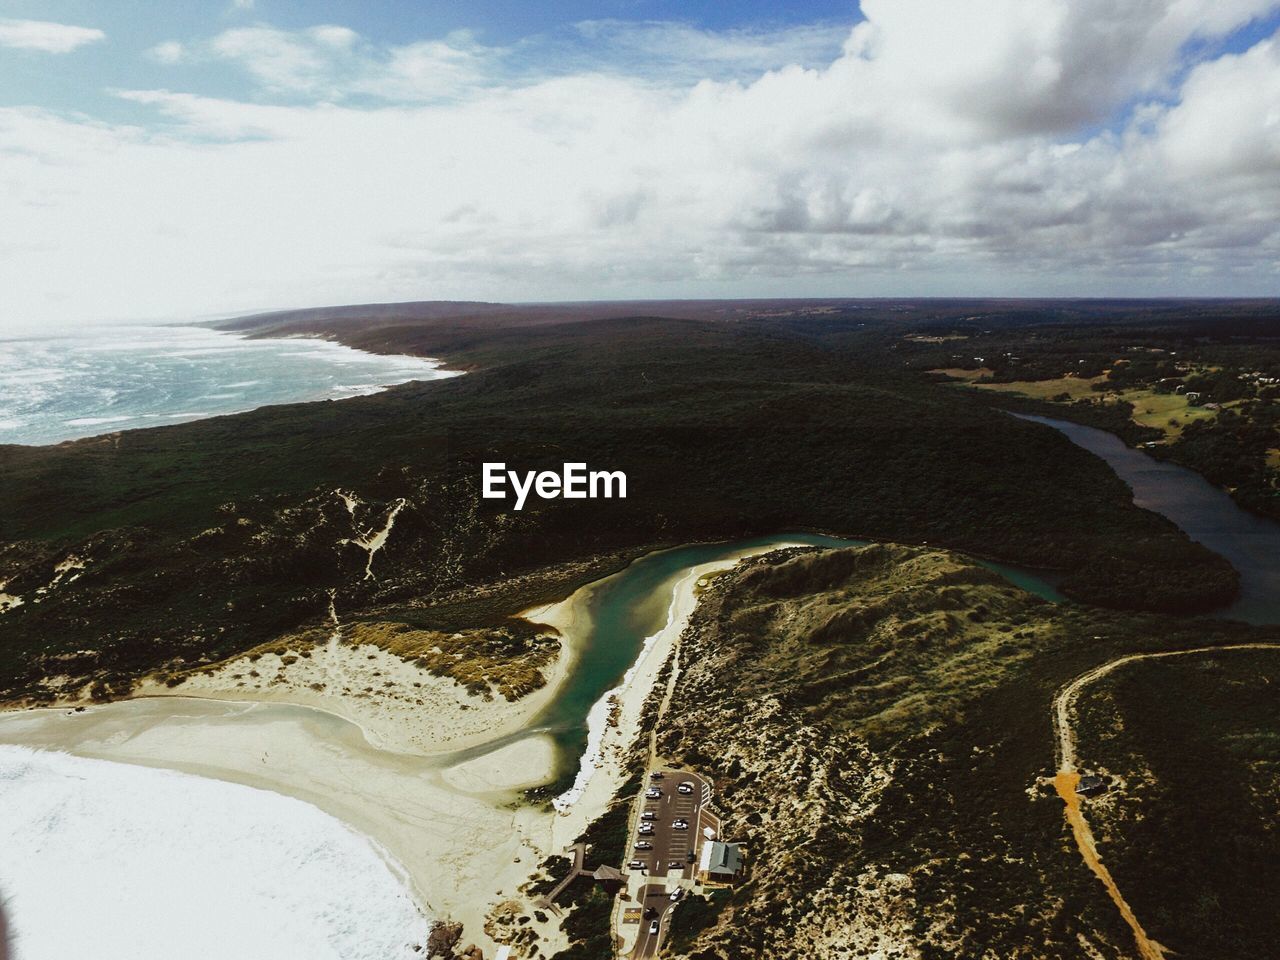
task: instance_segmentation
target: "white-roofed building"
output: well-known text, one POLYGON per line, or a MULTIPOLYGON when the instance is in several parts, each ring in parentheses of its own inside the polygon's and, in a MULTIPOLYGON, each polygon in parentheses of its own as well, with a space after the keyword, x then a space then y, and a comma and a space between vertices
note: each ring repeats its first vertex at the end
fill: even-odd
POLYGON ((725 883, 733 883, 742 872, 743 858, 741 845, 736 843, 725 843, 712 840, 702 843, 698 869, 698 879, 702 882, 725 883))

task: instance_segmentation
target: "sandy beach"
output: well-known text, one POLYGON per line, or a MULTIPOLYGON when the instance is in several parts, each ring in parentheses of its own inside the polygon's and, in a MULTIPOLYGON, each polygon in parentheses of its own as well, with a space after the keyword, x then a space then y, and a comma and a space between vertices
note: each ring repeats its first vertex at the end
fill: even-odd
MULTIPOLYGON (((178 770, 268 789, 312 803, 374 840, 406 873, 415 895, 429 916, 463 922, 462 944, 478 943, 491 958, 497 945, 484 931, 486 919, 504 904, 530 914, 517 891, 545 857, 562 851, 606 807, 625 777, 621 760, 639 732, 640 709, 695 606, 699 579, 780 544, 748 549, 680 572, 659 590, 670 592, 665 626, 648 640, 622 683, 592 708, 590 744, 576 785, 554 812, 518 802, 520 789, 549 781, 555 775, 555 745, 542 733, 511 739, 561 687, 592 625, 587 604, 596 584, 588 584, 563 601, 525 612, 527 618, 556 627, 564 645, 546 686, 518 703, 477 698, 378 649, 332 644, 289 666, 242 658, 172 690, 151 685, 133 699, 102 705, 40 709, 0 714, 0 742, 64 751, 75 755, 178 770), (375 678, 400 696, 355 696, 375 678), (491 752, 474 748, 502 739, 491 752), (451 754, 468 747, 465 760, 451 754)), ((554 953, 560 933, 536 923, 554 953)))
MULTIPOLYGON (((464 764, 466 783, 451 787, 437 761, 384 751, 372 746, 358 726, 329 713, 287 704, 158 698, 118 702, 77 712, 60 709, 12 713, 0 717, 0 742, 42 747, 82 756, 177 770, 267 789, 312 803, 374 840, 405 870, 416 898, 429 916, 462 921, 466 940, 485 944, 488 957, 493 948, 483 936, 484 919, 491 906, 512 896, 550 849, 550 815, 529 806, 510 807, 510 795, 498 802, 475 761, 464 764), (463 786, 483 789, 483 798, 464 791, 463 786)), ((525 769, 519 780, 545 779, 550 770, 525 769)))

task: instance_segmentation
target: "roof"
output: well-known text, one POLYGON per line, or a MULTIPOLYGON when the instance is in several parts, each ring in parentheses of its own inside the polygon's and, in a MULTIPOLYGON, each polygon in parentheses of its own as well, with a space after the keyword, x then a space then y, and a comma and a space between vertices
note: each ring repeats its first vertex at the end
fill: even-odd
POLYGON ((623 881, 625 878, 621 871, 616 868, 609 865, 601 865, 592 874, 593 878, 599 881, 623 881))
POLYGON ((1083 795, 1088 795, 1103 792, 1108 788, 1108 781, 1099 775, 1084 775, 1079 781, 1076 787, 1076 793, 1083 795))
POLYGON ((711 841, 703 845, 700 868, 703 872, 732 875, 737 874, 741 868, 742 862, 740 844, 711 841))

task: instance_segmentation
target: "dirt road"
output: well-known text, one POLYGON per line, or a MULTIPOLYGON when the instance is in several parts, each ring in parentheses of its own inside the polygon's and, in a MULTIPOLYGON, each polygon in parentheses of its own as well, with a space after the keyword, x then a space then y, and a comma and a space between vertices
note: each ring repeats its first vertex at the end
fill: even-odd
POLYGON ((1081 777, 1076 768, 1076 736, 1071 724, 1075 701, 1086 687, 1120 667, 1142 660, 1189 656, 1246 650, 1280 650, 1280 643, 1258 642, 1251 643, 1132 654, 1120 657, 1085 672, 1060 689, 1053 701, 1053 713, 1057 767, 1054 785, 1065 806, 1065 815, 1085 863, 1104 885, 1134 935, 1139 957, 1143 960, 1166 960, 1167 948, 1149 937, 1117 886, 1108 869, 1101 861, 1091 829, 1082 811, 1081 796, 1075 791, 1081 777))

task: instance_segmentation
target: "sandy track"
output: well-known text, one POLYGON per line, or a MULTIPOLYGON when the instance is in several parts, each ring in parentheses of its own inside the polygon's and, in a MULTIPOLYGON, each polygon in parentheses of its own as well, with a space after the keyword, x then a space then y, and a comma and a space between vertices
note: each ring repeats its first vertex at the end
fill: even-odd
POLYGON ((1247 650, 1280 650, 1280 642, 1255 642, 1251 643, 1200 647, 1181 650, 1148 652, 1126 655, 1104 663, 1080 675, 1061 688, 1055 696, 1052 709, 1057 757, 1057 773, 1054 779, 1054 787, 1064 803, 1066 819, 1071 828, 1084 862, 1103 884, 1134 936, 1138 954, 1144 960, 1165 960, 1168 949, 1150 937, 1123 896, 1097 850, 1096 842, 1082 808, 1081 797, 1075 790, 1081 778, 1076 768, 1077 738, 1071 722, 1075 703, 1082 691, 1093 683, 1119 668, 1139 661, 1247 650))

